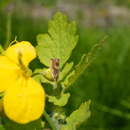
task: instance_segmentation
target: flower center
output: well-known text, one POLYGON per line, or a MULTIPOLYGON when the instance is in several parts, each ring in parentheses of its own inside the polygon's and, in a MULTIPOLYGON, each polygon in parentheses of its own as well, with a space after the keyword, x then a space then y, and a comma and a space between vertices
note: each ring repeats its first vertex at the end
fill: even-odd
POLYGON ((25 67, 22 67, 21 65, 22 75, 26 78, 31 77, 32 73, 32 72, 29 68, 25 67))
POLYGON ((32 73, 32 71, 27 67, 23 64, 22 59, 22 55, 23 54, 19 53, 19 57, 18 57, 20 69, 22 70, 22 75, 26 78, 31 77, 32 73))

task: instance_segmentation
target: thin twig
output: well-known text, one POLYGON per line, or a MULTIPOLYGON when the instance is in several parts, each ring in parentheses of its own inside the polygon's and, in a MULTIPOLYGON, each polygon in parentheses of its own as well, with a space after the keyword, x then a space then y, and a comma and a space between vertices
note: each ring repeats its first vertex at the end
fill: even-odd
POLYGON ((4 47, 7 48, 10 42, 11 36, 11 21, 12 17, 11 19, 12 15, 12 12, 9 12, 7 16, 7 20, 6 31, 6 42, 4 47))

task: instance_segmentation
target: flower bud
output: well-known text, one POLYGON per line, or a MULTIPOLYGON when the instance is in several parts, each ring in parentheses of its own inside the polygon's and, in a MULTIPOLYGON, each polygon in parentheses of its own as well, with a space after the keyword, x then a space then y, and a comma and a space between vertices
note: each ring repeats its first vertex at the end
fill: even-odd
POLYGON ((42 73, 45 78, 51 81, 54 81, 53 72, 52 74, 52 69, 50 68, 46 69, 43 69, 42 73))

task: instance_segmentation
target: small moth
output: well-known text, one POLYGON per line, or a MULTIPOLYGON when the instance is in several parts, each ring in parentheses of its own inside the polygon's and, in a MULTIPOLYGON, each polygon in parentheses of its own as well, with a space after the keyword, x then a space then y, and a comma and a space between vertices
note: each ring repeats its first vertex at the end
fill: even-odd
POLYGON ((52 74, 55 81, 57 81, 59 76, 60 68, 60 60, 57 58, 53 59, 51 59, 52 63, 51 66, 52 70, 52 74))

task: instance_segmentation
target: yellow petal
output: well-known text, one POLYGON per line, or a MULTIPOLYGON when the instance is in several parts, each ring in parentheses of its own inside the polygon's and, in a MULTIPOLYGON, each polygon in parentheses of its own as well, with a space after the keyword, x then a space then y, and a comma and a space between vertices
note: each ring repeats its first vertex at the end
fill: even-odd
POLYGON ((34 59, 36 57, 36 53, 35 48, 31 45, 32 44, 26 41, 21 41, 23 42, 19 42, 13 45, 6 50, 4 54, 5 55, 11 59, 16 63, 19 64, 19 58, 21 58, 22 63, 26 66, 28 65, 30 61, 34 59))
POLYGON ((19 73, 19 67, 15 64, 8 58, 5 56, 0 56, 0 92, 6 91, 5 90, 9 87, 11 86, 9 85, 16 81, 19 76, 18 71, 19 73))
POLYGON ((8 118, 18 123, 24 124, 39 119, 42 114, 44 110, 45 100, 45 94, 43 89, 41 85, 39 84, 34 80, 31 78, 27 78, 29 79, 24 79, 19 82, 13 86, 14 87, 8 89, 5 93, 4 99, 3 101, 5 114, 6 114, 8 118))

